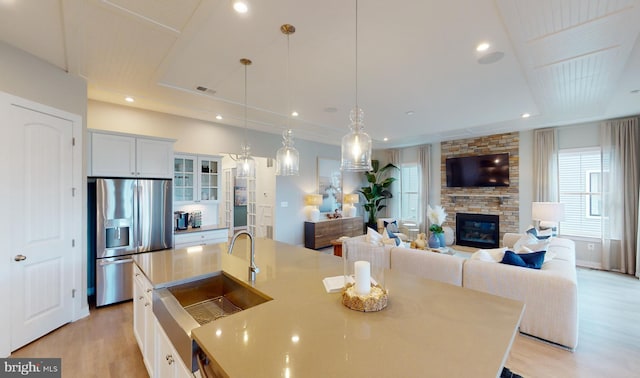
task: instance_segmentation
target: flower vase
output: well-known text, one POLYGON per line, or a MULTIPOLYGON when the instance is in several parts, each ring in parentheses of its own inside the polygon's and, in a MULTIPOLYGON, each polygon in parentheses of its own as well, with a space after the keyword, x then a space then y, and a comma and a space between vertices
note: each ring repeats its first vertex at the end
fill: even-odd
POLYGON ((428 244, 429 248, 433 248, 432 249, 441 247, 440 246, 440 241, 437 235, 437 234, 432 232, 428 240, 428 244))
POLYGON ((446 247, 446 243, 445 236, 444 232, 442 233, 438 233, 436 234, 439 241, 440 247, 442 248, 446 247))

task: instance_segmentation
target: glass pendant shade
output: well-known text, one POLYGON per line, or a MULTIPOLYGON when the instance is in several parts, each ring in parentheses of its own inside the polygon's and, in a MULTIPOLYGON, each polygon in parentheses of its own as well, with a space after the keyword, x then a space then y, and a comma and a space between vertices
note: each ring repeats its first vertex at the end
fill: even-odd
POLYGON ((276 175, 283 176, 299 175, 299 154, 293 145, 294 145, 293 138, 293 131, 290 129, 283 132, 283 147, 277 150, 276 161, 276 175))
POLYGON ((356 108, 351 111, 350 116, 351 121, 350 128, 350 132, 342 138, 341 151, 341 170, 354 172, 363 171, 372 171, 371 158, 372 142, 371 138, 364 130, 363 120, 364 116, 362 109, 356 108))
POLYGON ((250 147, 247 145, 242 145, 243 154, 237 159, 236 164, 236 178, 245 178, 243 179, 251 178, 255 178, 255 161, 250 155, 250 147))

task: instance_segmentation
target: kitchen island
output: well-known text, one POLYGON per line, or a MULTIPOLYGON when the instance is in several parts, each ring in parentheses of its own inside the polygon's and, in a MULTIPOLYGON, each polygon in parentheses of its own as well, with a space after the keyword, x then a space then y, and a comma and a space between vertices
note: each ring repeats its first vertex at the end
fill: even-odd
MULTIPOLYGON (((389 293, 389 306, 380 312, 366 313, 351 310, 342 305, 340 293, 326 293, 321 279, 343 273, 342 258, 266 239, 258 239, 256 243, 256 263, 260 270, 256 280, 251 286, 269 296, 272 300, 194 329, 190 335, 208 356, 218 374, 233 377, 442 377, 494 377, 499 375, 506 360, 524 310, 522 303, 389 270, 385 272, 385 283, 389 293)), ((204 246, 200 252, 189 253, 186 249, 151 253, 137 257, 136 262, 155 288, 203 277, 222 270, 246 282, 250 243, 239 239, 232 256, 226 253, 227 243, 204 246)))

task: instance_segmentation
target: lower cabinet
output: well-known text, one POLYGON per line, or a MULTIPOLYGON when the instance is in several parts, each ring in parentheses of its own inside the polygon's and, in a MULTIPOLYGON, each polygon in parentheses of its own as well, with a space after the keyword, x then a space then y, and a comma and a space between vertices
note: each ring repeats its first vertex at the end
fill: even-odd
POLYGON ((137 341, 143 357, 143 361, 150 377, 154 377, 154 334, 155 336, 154 322, 155 318, 152 309, 152 286, 145 276, 134 263, 134 286, 133 291, 134 295, 133 300, 133 325, 134 335, 137 341))
POLYGON ((133 324, 133 332, 143 357, 143 361, 150 377, 167 378, 178 378, 193 377, 191 369, 186 367, 158 322, 152 310, 152 293, 153 287, 146 277, 134 263, 134 273, 133 324))
POLYGON ((160 378, 178 378, 193 377, 191 369, 186 367, 182 360, 166 335, 159 323, 154 319, 156 330, 156 339, 155 368, 156 376, 160 378))

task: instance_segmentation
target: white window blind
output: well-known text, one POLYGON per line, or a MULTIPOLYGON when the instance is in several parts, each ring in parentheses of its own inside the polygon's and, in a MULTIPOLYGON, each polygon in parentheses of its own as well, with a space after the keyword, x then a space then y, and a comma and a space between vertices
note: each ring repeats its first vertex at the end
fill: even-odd
POLYGON ((570 236, 578 236, 600 238, 601 234, 601 219, 600 215, 601 197, 601 152, 599 147, 580 149, 565 149, 559 151, 559 179, 560 201, 565 204, 565 216, 560 225, 560 234, 570 236))
POLYGON ((403 222, 409 221, 418 222, 419 197, 420 183, 419 167, 417 163, 401 164, 401 218, 403 222))

